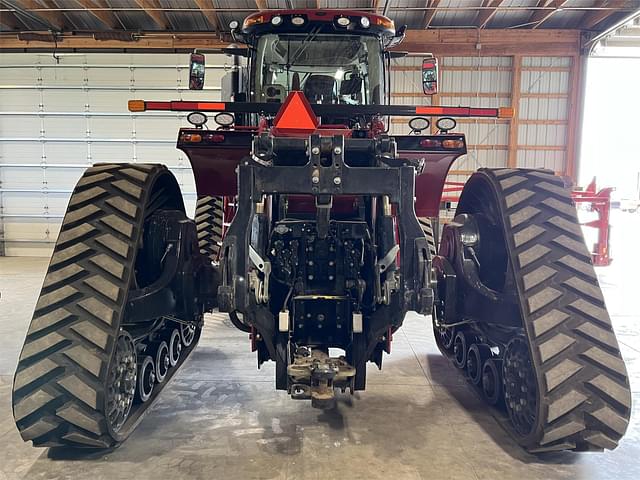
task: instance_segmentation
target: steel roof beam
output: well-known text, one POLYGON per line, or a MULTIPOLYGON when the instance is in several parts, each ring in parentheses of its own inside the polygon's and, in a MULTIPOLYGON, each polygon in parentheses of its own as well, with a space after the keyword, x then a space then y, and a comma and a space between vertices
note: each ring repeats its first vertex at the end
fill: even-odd
POLYGON ((68 22, 65 16, 60 12, 56 11, 56 6, 48 0, 44 0, 40 3, 34 0, 18 0, 15 4, 15 9, 19 14, 23 14, 50 27, 53 30, 62 31, 68 22), (52 9, 43 11, 42 7, 52 9))
POLYGON ((215 10, 215 5, 213 4, 213 0, 194 0, 199 9, 200 9, 210 25, 211 25, 216 32, 220 32, 222 29, 219 18, 215 10))
POLYGON ((620 12, 615 9, 625 9, 629 7, 638 7, 638 2, 634 0, 600 0, 593 6, 602 9, 600 10, 594 10, 586 14, 583 19, 581 26, 583 29, 588 30, 592 29, 612 15, 620 12))
POLYGON ((103 0, 75 0, 84 8, 107 27, 114 29, 121 29, 123 26, 113 11, 109 11, 109 5, 103 0))
POLYGON ((154 22, 157 26, 164 30, 167 30, 172 28, 171 24, 161 6, 157 0, 135 0, 138 5, 154 22))
POLYGON ((438 7, 440 3, 440 0, 427 0, 426 7, 424 7, 429 9, 426 11, 423 19, 422 28, 425 29, 429 28, 430 25, 437 12, 438 7))
POLYGON ((553 7, 553 9, 545 9, 535 10, 531 16, 528 22, 532 26, 533 30, 539 27, 556 13, 562 10, 562 8, 569 0, 539 0, 538 7, 553 7))
POLYGON ((21 30, 26 28, 26 26, 13 12, 9 11, 4 12, 0 13, 0 25, 1 25, 11 30, 21 30))
POLYGON ((482 6, 487 8, 481 9, 477 17, 476 26, 481 29, 485 28, 498 11, 504 1, 505 0, 484 0, 482 6))

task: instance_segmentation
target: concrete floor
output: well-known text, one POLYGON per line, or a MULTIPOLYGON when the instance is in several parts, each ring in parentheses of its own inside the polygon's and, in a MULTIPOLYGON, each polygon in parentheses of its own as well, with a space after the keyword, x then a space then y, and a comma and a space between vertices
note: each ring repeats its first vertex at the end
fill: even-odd
MULTIPOLYGON (((629 431, 617 450, 601 454, 577 454, 569 452, 542 457, 530 456, 517 447, 491 416, 448 361, 441 357, 435 346, 428 319, 412 314, 394 340, 392 355, 385 357, 385 369, 381 372, 370 367, 368 390, 342 399, 336 412, 324 413, 274 390, 274 371, 272 363, 257 372, 255 355, 250 352, 247 335, 238 331, 221 315, 210 316, 198 348, 129 440, 121 448, 103 454, 36 449, 22 442, 13 422, 10 401, 12 375, 47 264, 46 259, 0 258, 0 404, 0 479, 68 478, 113 479, 127 478, 258 479, 501 479, 640 479, 640 416, 635 411, 629 431)), ((635 275, 640 264, 636 251, 640 230, 640 216, 614 212, 614 265, 598 270, 630 374, 635 403, 640 399, 640 302, 635 275)))

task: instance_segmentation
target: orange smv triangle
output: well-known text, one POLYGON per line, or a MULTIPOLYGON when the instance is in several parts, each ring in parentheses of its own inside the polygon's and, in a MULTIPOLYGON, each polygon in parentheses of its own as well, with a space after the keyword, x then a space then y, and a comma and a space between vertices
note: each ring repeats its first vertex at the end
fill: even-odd
POLYGON ((292 91, 288 96, 278 112, 274 121, 274 127, 278 130, 289 130, 303 133, 315 131, 318 125, 318 120, 307 99, 301 91, 292 91))

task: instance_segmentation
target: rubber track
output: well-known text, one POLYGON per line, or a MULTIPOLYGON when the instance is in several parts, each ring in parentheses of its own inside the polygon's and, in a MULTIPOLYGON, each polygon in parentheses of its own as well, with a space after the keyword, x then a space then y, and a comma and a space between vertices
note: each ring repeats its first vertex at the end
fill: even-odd
POLYGON ((223 197, 217 196, 199 196, 197 200, 195 218, 198 242, 201 254, 206 255, 211 261, 218 262, 222 241, 224 213, 223 208, 223 197))
POLYGON ((474 175, 485 175, 494 186, 504 221, 504 231, 520 299, 523 321, 537 375, 540 406, 537 429, 527 437, 518 439, 531 451, 562 450, 566 449, 589 450, 614 449, 627 429, 631 407, 631 395, 627 373, 583 235, 570 193, 560 178, 547 171, 511 169, 483 169, 474 175))
POLYGON ((431 219, 428 217, 418 217, 419 222, 422 230, 426 237, 430 253, 432 259, 437 253, 437 247, 433 230, 431 219))
POLYGON ((146 204, 154 178, 167 170, 165 166, 145 164, 99 164, 88 169, 77 184, 70 201, 19 360, 13 387, 13 412, 20 433, 25 441, 32 440, 35 446, 68 445, 90 447, 108 447, 121 440, 110 435, 103 412, 106 377, 123 313, 144 218, 142 205, 146 204))

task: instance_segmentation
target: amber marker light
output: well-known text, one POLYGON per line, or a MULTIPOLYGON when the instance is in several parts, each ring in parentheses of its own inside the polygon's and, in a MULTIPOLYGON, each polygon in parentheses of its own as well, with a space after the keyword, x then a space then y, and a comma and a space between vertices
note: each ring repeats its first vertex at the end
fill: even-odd
POLYGON ((515 109, 512 107, 500 107, 498 110, 498 117, 501 118, 514 118, 515 114, 515 109))
POLYGON ((144 100, 129 100, 128 103, 128 110, 132 112, 144 112, 146 109, 144 100))

